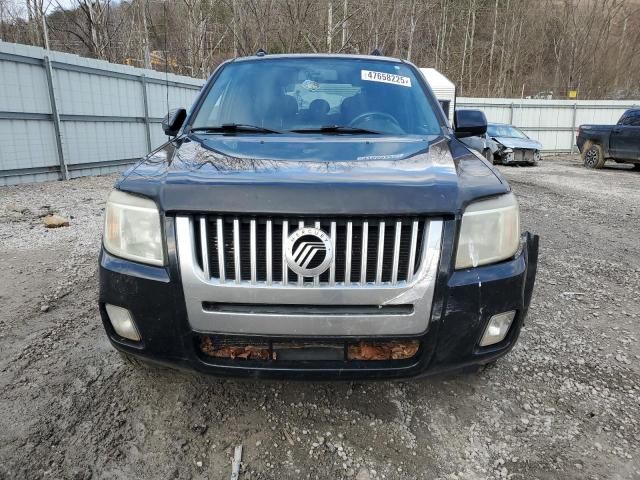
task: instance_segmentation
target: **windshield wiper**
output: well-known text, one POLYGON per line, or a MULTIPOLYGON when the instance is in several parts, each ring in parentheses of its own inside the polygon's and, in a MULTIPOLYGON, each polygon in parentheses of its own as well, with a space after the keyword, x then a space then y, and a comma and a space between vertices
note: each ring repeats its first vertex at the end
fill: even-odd
POLYGON ((382 134, 382 132, 375 131, 356 127, 352 127, 344 125, 326 125, 318 128, 298 129, 289 130, 290 132, 297 133, 323 133, 330 134, 335 133, 358 134, 382 134))
POLYGON ((275 130, 247 124, 228 123, 217 126, 197 127, 189 129, 192 132, 199 132, 222 133, 252 132, 257 133, 279 134, 283 132, 275 130))

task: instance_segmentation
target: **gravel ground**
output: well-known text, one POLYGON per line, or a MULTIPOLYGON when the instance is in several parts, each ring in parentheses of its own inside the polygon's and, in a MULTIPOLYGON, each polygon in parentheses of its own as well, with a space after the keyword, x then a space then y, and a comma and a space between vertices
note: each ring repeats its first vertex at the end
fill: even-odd
POLYGON ((234 445, 244 445, 241 479, 535 479, 640 479, 640 242, 640 173, 615 165, 598 172, 583 169, 575 157, 546 158, 537 168, 501 168, 520 198, 524 227, 541 235, 540 270, 528 321, 517 347, 494 366, 477 375, 453 375, 408 382, 346 383, 304 383, 209 380, 171 371, 137 369, 125 364, 108 343, 97 312, 96 260, 105 198, 115 176, 88 178, 73 181, 0 188, 0 478, 140 478, 229 479, 234 445), (54 230, 43 229, 41 216, 52 210, 69 219, 71 226, 54 230))

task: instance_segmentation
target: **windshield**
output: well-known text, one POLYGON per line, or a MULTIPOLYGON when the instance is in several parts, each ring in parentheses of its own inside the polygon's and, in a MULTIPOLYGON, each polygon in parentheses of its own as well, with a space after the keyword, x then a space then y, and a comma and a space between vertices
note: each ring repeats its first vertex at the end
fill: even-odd
POLYGON ((487 134, 491 137, 498 137, 519 138, 524 139, 528 138, 523 132, 515 127, 508 125, 493 125, 489 124, 487 128, 487 134))
MULTIPOLYGON (((215 128, 223 125, 250 126, 279 132, 349 134, 433 135, 441 133, 441 127, 433 106, 409 65, 388 61, 351 58, 301 58, 262 59, 228 63, 219 74, 192 122, 191 129, 215 128)), ((268 133, 263 131, 235 128, 245 134, 268 133)))

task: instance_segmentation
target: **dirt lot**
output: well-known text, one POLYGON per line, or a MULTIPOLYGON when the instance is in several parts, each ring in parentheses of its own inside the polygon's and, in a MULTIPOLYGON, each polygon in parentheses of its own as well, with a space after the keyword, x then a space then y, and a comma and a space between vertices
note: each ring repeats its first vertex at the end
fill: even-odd
POLYGON ((404 383, 301 383, 204 380, 187 374, 134 368, 124 363, 107 341, 97 312, 96 257, 99 244, 104 200, 115 177, 88 178, 75 181, 0 188, 0 478, 194 478, 229 479, 233 446, 244 444, 241 479, 481 479, 488 478, 541 479, 640 479, 640 173, 615 165, 602 171, 587 171, 572 157, 547 158, 538 168, 501 168, 521 200, 524 227, 542 235, 538 280, 528 321, 515 351, 479 375, 454 375, 404 383), (51 210, 71 219, 69 227, 45 231, 40 216, 51 210))

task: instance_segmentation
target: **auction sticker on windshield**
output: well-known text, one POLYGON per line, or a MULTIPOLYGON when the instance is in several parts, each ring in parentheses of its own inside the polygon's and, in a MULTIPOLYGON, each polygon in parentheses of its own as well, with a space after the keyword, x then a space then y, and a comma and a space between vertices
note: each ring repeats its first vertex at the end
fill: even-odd
POLYGON ((403 86, 406 87, 411 87, 411 81, 410 77, 403 76, 395 74, 365 70, 361 70, 361 80, 385 83, 403 86))

